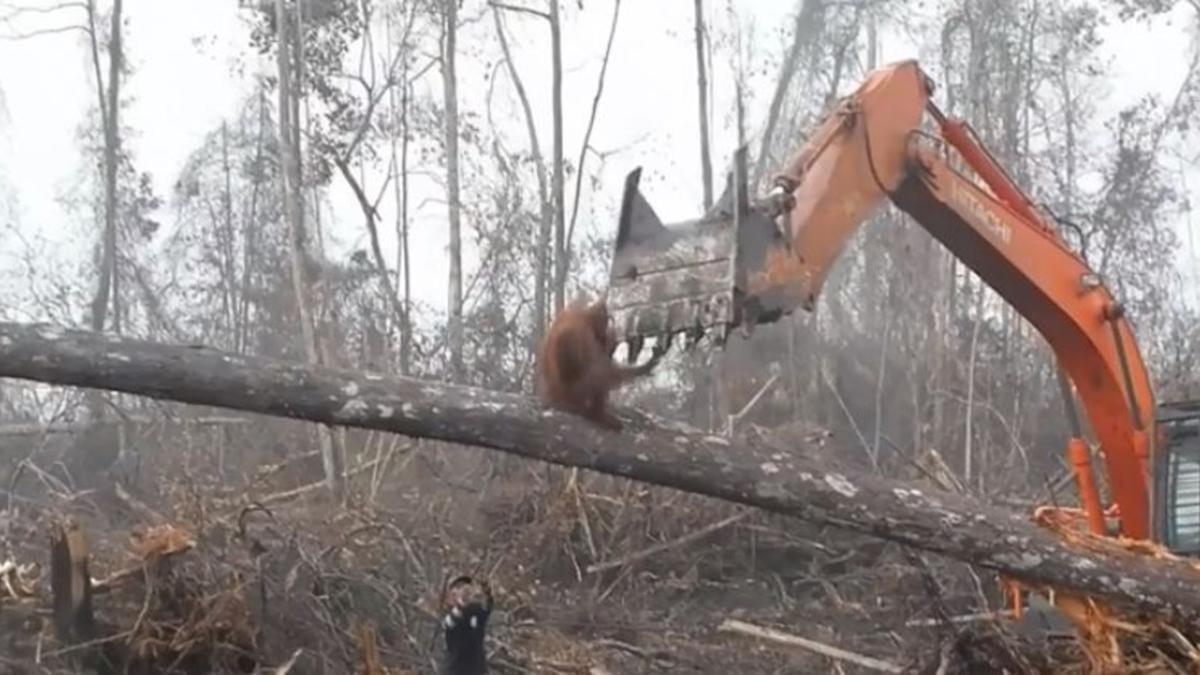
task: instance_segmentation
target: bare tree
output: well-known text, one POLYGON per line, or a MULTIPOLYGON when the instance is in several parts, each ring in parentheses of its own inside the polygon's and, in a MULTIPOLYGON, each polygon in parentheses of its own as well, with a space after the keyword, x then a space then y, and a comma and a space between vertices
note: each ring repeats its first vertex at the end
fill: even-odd
POLYGON ((459 381, 464 377, 463 352, 463 285, 461 239, 461 217, 458 133, 459 129, 457 79, 455 58, 456 52, 458 0, 443 0, 442 10, 442 66, 445 113, 446 184, 449 224, 449 267, 447 344, 450 352, 450 372, 452 380, 459 381))
MULTIPOLYGON (((390 87, 388 91, 391 122, 393 129, 390 139, 391 150, 390 169, 393 176, 392 183, 396 212, 397 257, 396 264, 400 272, 403 291, 401 323, 399 372, 405 375, 409 373, 411 358, 411 297, 409 255, 408 210, 408 146, 409 126, 408 121, 410 84, 408 80, 408 57, 401 58, 400 88, 402 93, 397 104, 396 87, 390 87), (397 135, 401 140, 397 145, 397 135)), ((386 27, 389 53, 392 48, 391 39, 392 31, 391 14, 387 13, 386 27)), ((413 23, 411 14, 403 33, 407 37, 413 23)), ((407 50, 408 46, 403 39, 398 49, 407 50)))
MULTIPOLYGON (((122 0, 114 0, 108 48, 109 72, 107 87, 102 72, 95 1, 88 0, 86 7, 88 23, 86 29, 88 34, 98 100, 98 107, 104 139, 103 167, 104 173, 104 223, 97 281, 91 305, 90 324, 93 330, 105 330, 110 302, 115 304, 117 296, 117 220, 118 206, 117 175, 120 155, 119 112, 119 96, 123 54, 121 39, 122 0)), ((95 420, 104 419, 103 395, 99 392, 89 392, 85 397, 89 414, 95 420)), ((114 310, 113 330, 120 331, 119 314, 114 310)))
MULTIPOLYGON (((299 180, 299 159, 294 129, 299 121, 295 116, 299 109, 292 88, 292 71, 288 56, 294 46, 284 0, 275 0, 279 99, 279 144, 282 161, 281 182, 282 199, 289 232, 289 253, 294 296, 306 356, 309 364, 321 363, 319 347, 308 297, 307 254, 301 217, 302 195, 299 180)), ((344 489, 340 458, 336 452, 332 435, 327 427, 319 427, 318 432, 324 471, 329 488, 335 499, 340 502, 344 495, 344 489)), ((297 43, 302 39, 298 32, 294 38, 297 43)))
MULTIPOLYGON (((252 183, 251 194, 246 219, 243 228, 243 254, 241 288, 240 328, 235 339, 240 351, 247 350, 250 331, 250 303, 246 297, 251 287, 253 264, 257 256, 257 243, 259 239, 257 232, 256 219, 258 214, 261 188, 261 181, 255 179, 252 183)), ((256 168, 261 165, 264 154, 264 139, 268 132, 268 101, 265 87, 260 85, 257 97, 258 104, 257 127, 253 164, 256 168)))
MULTIPOLYGON (((566 274, 569 266, 569 247, 565 211, 565 178, 563 134, 561 25, 558 0, 550 0, 548 11, 493 1, 489 3, 495 10, 504 10, 538 17, 547 21, 550 29, 552 72, 552 129, 553 143, 551 152, 552 174, 548 201, 543 197, 543 204, 548 203, 548 212, 543 210, 543 224, 548 215, 553 224, 553 248, 550 257, 553 270, 550 293, 553 299, 554 313, 560 311, 565 303, 566 274)), ((536 159, 540 154, 531 110, 523 84, 517 76, 506 37, 497 16, 497 29, 508 67, 524 109, 531 138, 532 151, 536 159)), ((543 230, 539 230, 538 277, 535 292, 535 340, 542 329, 542 323, 546 320, 544 306, 546 291, 540 272, 548 267, 543 259, 546 247, 543 238, 543 230)), ((543 192, 541 162, 538 162, 539 195, 543 192)))
POLYGON ((703 205, 706 212, 711 208, 713 202, 712 187, 712 170, 709 133, 708 83, 706 61, 707 53, 706 44, 707 44, 703 5, 703 0, 694 0, 695 26, 695 43, 697 67, 698 104, 699 122, 701 167, 703 186, 703 205))
POLYGON ((220 233, 221 263, 223 270, 221 282, 222 294, 222 312, 229 327, 235 346, 240 329, 238 324, 240 297, 237 286, 237 272, 234 251, 236 236, 235 232, 233 202, 233 184, 228 123, 222 119, 220 130, 221 175, 223 179, 221 188, 221 222, 220 233))
POLYGON ((396 181, 396 188, 399 192, 397 218, 398 240, 400 248, 398 264, 402 266, 405 326, 401 338, 401 357, 400 372, 407 375, 410 369, 413 339, 412 330, 411 275, 409 233, 408 200, 408 162, 409 156, 408 119, 411 95, 411 85, 407 82, 408 70, 406 62, 403 72, 404 83, 400 106, 400 125, 402 136, 401 142, 399 174, 396 181))
POLYGON ((821 0, 802 0, 802 4, 795 18, 791 45, 781 65, 774 92, 769 106, 767 120, 763 131, 760 149, 752 179, 756 183, 762 178, 771 154, 776 128, 783 109, 783 105, 798 67, 803 50, 812 38, 814 23, 822 5, 821 0))
MULTIPOLYGON (((388 176, 374 199, 367 194, 366 174, 356 177, 351 167, 356 155, 361 166, 366 149, 368 129, 374 127, 376 114, 386 94, 388 98, 393 125, 397 124, 395 90, 397 86, 407 88, 407 66, 400 72, 400 63, 407 64, 410 53, 409 36, 414 24, 414 11, 406 17, 403 31, 399 37, 399 46, 392 49, 392 25, 390 14, 385 22, 386 45, 383 67, 385 75, 381 83, 376 76, 376 62, 373 54, 366 58, 373 47, 370 30, 372 15, 369 5, 364 3, 361 13, 364 58, 360 59, 358 72, 352 76, 362 87, 366 101, 362 115, 344 149, 332 154, 332 160, 354 195, 363 214, 381 293, 391 309, 392 317, 399 327, 404 348, 409 330, 408 310, 395 289, 380 243, 378 205, 385 197, 388 180, 393 182, 398 214, 397 232, 401 249, 397 262, 406 268, 407 224, 406 203, 401 204, 407 197, 407 176, 401 181, 399 163, 406 164, 407 158, 397 161, 400 154, 397 148, 395 128, 391 135, 391 159, 388 176)), ((407 370, 407 356, 402 355, 402 369, 407 370)))
POLYGON ((500 14, 500 8, 493 4, 493 16, 499 42, 504 57, 506 68, 512 81, 522 108, 530 141, 530 152, 537 180, 540 217, 537 239, 533 329, 531 343, 533 348, 541 341, 547 317, 547 279, 551 257, 548 250, 554 219, 554 213, 550 195, 547 175, 531 104, 522 79, 516 68, 500 14))
POLYGON ((561 27, 558 0, 550 0, 549 20, 551 37, 552 63, 553 157, 552 196, 555 222, 554 229, 554 258, 555 262, 554 299, 556 313, 562 310, 564 305, 567 264, 567 254, 565 246, 565 215, 562 80, 561 27))
MULTIPOLYGON (((94 330, 104 330, 111 301, 116 300, 117 216, 118 208, 117 173, 120 156, 119 111, 119 97, 123 58, 121 36, 123 0, 113 0, 108 51, 109 60, 107 88, 101 74, 95 1, 89 0, 87 6, 92 57, 99 100, 99 109, 104 138, 104 226, 98 282, 92 304, 91 325, 94 330)), ((120 330, 117 314, 114 310, 114 330, 120 330)))
POLYGON ((609 31, 598 77, 596 90, 593 99, 588 122, 580 147, 579 156, 575 169, 576 177, 571 214, 567 231, 565 247, 567 266, 570 264, 573 238, 581 199, 585 164, 591 138, 604 89, 605 79, 620 15, 621 4, 620 0, 615 0, 609 31))

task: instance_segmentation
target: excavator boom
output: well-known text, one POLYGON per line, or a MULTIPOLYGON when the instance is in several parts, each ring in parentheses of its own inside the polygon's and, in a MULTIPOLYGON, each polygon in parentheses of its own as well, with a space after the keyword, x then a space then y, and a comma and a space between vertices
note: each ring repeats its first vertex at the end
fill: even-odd
POLYGON ((744 153, 740 151, 723 198, 704 218, 687 223, 664 226, 637 189, 638 171, 627 181, 607 298, 621 338, 629 344, 631 360, 646 338, 669 341, 677 334, 714 337, 721 344, 732 329, 773 321, 799 307, 812 310, 829 270, 853 234, 886 198, 908 214, 1019 312, 1046 339, 1076 391, 1101 448, 1122 534, 1135 538, 1151 537, 1149 470, 1154 445, 1154 399, 1145 364, 1124 311, 1097 274, 1063 240, 1045 216, 1008 176, 963 122, 946 118, 931 101, 932 83, 915 61, 903 61, 872 71, 857 90, 840 101, 774 178, 774 189, 760 202, 747 196, 744 153))

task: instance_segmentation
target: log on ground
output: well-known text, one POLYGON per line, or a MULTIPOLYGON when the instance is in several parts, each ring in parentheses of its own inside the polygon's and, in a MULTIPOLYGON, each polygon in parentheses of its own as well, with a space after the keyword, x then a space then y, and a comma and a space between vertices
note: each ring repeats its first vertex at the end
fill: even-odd
POLYGON ((678 424, 623 412, 627 429, 620 434, 600 429, 583 420, 547 409, 527 397, 428 381, 316 367, 226 353, 202 347, 173 346, 51 326, 0 322, 0 376, 64 385, 106 389, 168 400, 396 433, 488 448, 560 465, 578 467, 756 507, 773 512, 864 533, 1001 572, 1032 585, 1045 585, 1082 593, 1181 622, 1200 621, 1200 572, 1183 560, 1156 560, 1120 550, 1084 550, 1072 547, 1030 521, 1027 515, 1002 510, 972 499, 873 476, 828 471, 801 453, 787 454, 754 442, 735 442, 678 424))

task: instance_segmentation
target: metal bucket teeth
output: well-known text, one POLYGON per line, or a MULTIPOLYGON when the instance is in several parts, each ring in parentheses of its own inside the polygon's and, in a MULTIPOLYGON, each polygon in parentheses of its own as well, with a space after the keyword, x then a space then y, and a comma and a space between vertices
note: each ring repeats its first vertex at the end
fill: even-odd
POLYGON ((636 362, 639 355, 643 347, 643 338, 640 336, 631 336, 626 339, 627 349, 626 359, 628 364, 632 364, 636 362))
POLYGON ((659 336, 658 341, 659 345, 658 347, 659 351, 665 353, 670 350, 673 345, 675 337, 680 331, 671 331, 659 336))
POLYGON ((723 347, 734 330, 726 324, 706 326, 702 325, 690 325, 666 332, 648 336, 641 334, 621 335, 618 339, 617 347, 623 344, 626 348, 624 359, 629 366, 635 364, 648 347, 652 353, 665 355, 677 347, 690 353, 703 341, 707 340, 709 345, 719 348, 723 347))
POLYGON ((727 343, 730 332, 730 328, 728 324, 723 324, 715 328, 716 329, 710 334, 710 338, 715 346, 719 348, 723 347, 727 343))

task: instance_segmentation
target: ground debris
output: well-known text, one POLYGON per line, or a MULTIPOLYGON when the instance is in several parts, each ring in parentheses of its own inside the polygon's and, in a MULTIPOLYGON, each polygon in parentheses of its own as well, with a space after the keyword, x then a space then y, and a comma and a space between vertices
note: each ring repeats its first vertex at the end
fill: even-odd
POLYGON ((20 564, 10 559, 0 562, 0 603, 5 600, 19 601, 36 597, 36 586, 39 580, 38 565, 34 563, 20 564))
MULTIPOLYGON (((222 447, 259 447, 215 461, 210 446, 178 447, 175 433, 147 454, 140 481, 48 491, 41 482, 8 480, 23 507, 0 510, 0 532, 10 533, 0 568, 0 672, 114 672, 179 674, 208 672, 412 674, 437 672, 446 613, 473 603, 488 607, 486 651, 492 673, 667 673, 863 672, 860 666, 807 650, 722 632, 725 619, 774 629, 915 672, 946 673, 1104 672, 1093 654, 1071 635, 1029 635, 1010 620, 994 621, 1004 606, 1003 587, 960 564, 930 555, 927 570, 896 544, 710 499, 589 472, 555 468, 466 448, 372 432, 347 433, 347 505, 334 507, 325 494, 318 455, 303 450, 306 430, 283 423, 241 426, 222 440, 222 447), (62 638, 45 620, 59 592, 61 599, 71 630, 62 638), (47 564, 47 532, 61 549, 47 564), (252 431, 271 439, 256 446, 252 431)), ((1196 634, 1186 627, 1123 620, 1114 624, 1130 647, 1123 663, 1137 669, 1163 663, 1179 672, 1194 672, 1196 634)), ((738 432, 772 445, 782 468, 789 460, 790 437, 777 439, 745 424, 738 432)), ((853 458, 821 458, 819 444, 806 445, 831 475, 853 469, 853 458)), ((821 435, 803 427, 800 440, 821 435)))

